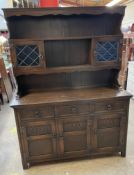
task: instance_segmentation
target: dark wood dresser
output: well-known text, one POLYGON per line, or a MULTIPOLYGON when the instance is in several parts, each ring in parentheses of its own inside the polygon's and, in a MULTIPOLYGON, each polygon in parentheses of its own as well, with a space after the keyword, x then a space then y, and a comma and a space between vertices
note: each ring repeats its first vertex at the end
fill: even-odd
POLYGON ((120 28, 125 8, 123 7, 108 8, 104 7, 83 7, 78 8, 73 8, 19 9, 4 9, 4 12, 10 33, 10 41, 12 60, 14 72, 18 86, 18 96, 12 100, 11 106, 14 108, 23 166, 24 169, 30 168, 31 164, 54 160, 60 160, 81 157, 87 157, 117 153, 121 153, 121 157, 126 155, 126 146, 128 119, 129 102, 131 95, 121 89, 118 80, 121 63, 121 58, 122 36, 120 28))

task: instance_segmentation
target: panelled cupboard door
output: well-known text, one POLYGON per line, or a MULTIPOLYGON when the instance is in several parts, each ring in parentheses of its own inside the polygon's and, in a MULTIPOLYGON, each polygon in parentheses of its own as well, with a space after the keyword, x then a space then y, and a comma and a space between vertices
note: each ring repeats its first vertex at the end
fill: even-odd
POLYGON ((114 66, 119 64, 121 60, 121 53, 122 41, 122 37, 120 36, 108 36, 106 37, 97 37, 92 40, 92 48, 91 53, 93 56, 91 61, 93 65, 100 66, 109 65, 114 66))
POLYGON ((14 69, 15 74, 21 74, 38 73, 44 71, 46 66, 45 61, 44 45, 43 41, 39 41, 23 39, 17 39, 15 40, 10 40, 11 50, 11 56, 14 69))
POLYGON ((57 120, 58 126, 58 143, 59 153, 60 157, 67 157, 69 158, 78 156, 88 155, 90 151, 91 147, 91 126, 92 122, 87 117, 81 116, 83 117, 72 117, 71 119, 63 118, 57 120))
POLYGON ((93 135, 93 142, 94 152, 100 152, 102 153, 116 151, 121 151, 121 147, 123 147, 125 142, 125 136, 126 128, 125 126, 126 120, 125 116, 121 113, 121 114, 116 113, 117 114, 107 114, 101 115, 103 114, 94 117, 94 121, 93 126, 94 124, 93 135))
POLYGON ((56 131, 55 122, 52 120, 45 120, 47 121, 31 122, 23 122, 23 125, 21 129, 22 131, 22 136, 24 144, 24 152, 26 153, 27 157, 27 163, 28 161, 44 160, 48 160, 52 158, 56 157, 57 153, 56 149, 56 131))

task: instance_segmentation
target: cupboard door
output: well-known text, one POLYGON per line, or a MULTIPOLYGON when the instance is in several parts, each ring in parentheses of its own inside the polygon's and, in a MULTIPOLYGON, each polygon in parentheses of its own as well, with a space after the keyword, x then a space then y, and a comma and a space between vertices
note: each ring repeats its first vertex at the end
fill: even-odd
POLYGON ((121 45, 122 41, 121 36, 116 37, 112 36, 108 36, 110 37, 98 37, 94 39, 93 38, 92 45, 92 50, 93 54, 92 52, 93 57, 92 64, 93 64, 97 66, 114 65, 114 66, 117 65, 117 67, 121 59, 121 45))
POLYGON ((34 162, 41 160, 48 160, 53 158, 56 157, 57 153, 56 148, 56 133, 55 122, 51 120, 47 120, 49 121, 30 122, 23 122, 23 127, 21 128, 24 145, 24 152, 26 153, 28 162, 29 161, 36 161, 34 162))
POLYGON ((91 147, 91 133, 90 135, 91 123, 93 122, 86 117, 73 117, 70 119, 62 118, 58 120, 57 119, 58 125, 58 129, 59 147, 59 153, 60 157, 73 157, 87 155, 89 154, 91 147))
POLYGON ((12 61, 14 68, 15 73, 17 74, 21 74, 34 73, 43 71, 45 68, 45 61, 44 54, 45 56, 44 49, 44 43, 41 41, 28 40, 22 39, 24 40, 12 40, 10 41, 11 47, 11 53, 12 61))
POLYGON ((100 152, 104 153, 109 152, 118 152, 122 151, 121 148, 125 142, 125 126, 126 120, 123 114, 112 114, 114 115, 104 114, 106 115, 101 116, 103 115, 95 116, 94 119, 93 136, 94 147, 94 151, 96 152, 100 152))

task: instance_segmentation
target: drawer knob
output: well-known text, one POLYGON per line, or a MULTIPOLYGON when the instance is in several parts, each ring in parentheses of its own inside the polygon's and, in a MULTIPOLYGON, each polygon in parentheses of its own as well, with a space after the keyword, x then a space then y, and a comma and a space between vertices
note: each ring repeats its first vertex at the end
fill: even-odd
POLYGON ((56 134, 55 133, 51 134, 54 136, 52 137, 56 137, 56 134))
POLYGON ((77 108, 75 107, 73 107, 72 110, 73 113, 76 113, 77 112, 77 108))
POLYGON ((59 136, 61 139, 63 137, 63 133, 60 133, 59 136))
POLYGON ((107 110, 111 110, 112 109, 112 105, 110 104, 107 105, 107 110))
POLYGON ((36 111, 35 114, 36 119, 37 118, 41 117, 41 115, 39 111, 36 111))

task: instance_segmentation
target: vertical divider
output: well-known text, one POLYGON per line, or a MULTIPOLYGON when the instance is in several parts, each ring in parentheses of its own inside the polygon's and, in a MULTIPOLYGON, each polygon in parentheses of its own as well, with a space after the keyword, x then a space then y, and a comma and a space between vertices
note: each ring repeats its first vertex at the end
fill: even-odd
POLYGON ((91 41, 91 45, 90 56, 90 60, 89 61, 91 62, 91 66, 94 66, 95 64, 95 55, 94 57, 95 51, 95 39, 92 38, 91 41))
POLYGON ((44 66, 45 70, 46 68, 46 63, 45 50, 45 43, 43 39, 42 41, 40 41, 39 47, 41 55, 41 65, 44 66))

